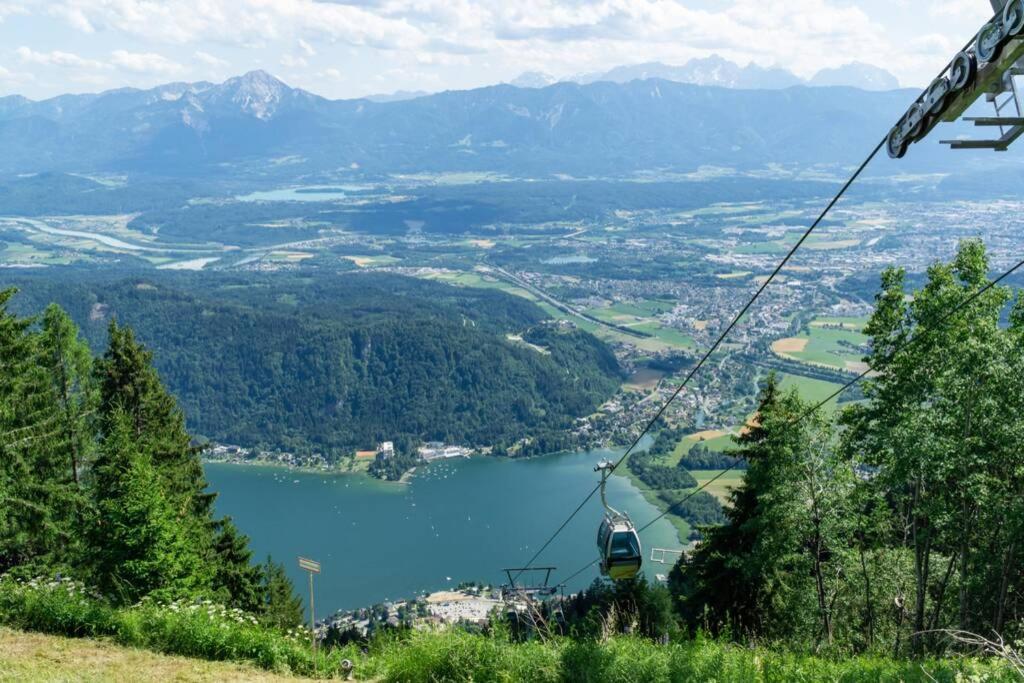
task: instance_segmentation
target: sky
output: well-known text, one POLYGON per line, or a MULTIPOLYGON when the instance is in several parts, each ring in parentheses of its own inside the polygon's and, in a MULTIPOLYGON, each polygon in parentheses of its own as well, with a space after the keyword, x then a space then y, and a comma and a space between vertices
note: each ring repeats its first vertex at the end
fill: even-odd
POLYGON ((561 77, 647 61, 681 64, 692 58, 717 54, 741 64, 785 67, 805 79, 820 69, 858 61, 886 68, 906 86, 924 86, 992 14, 988 0, 859 0, 527 0, 0 0, 0 96, 18 93, 36 100, 68 92, 91 92, 127 86, 144 88, 172 81, 218 81, 256 69, 267 70, 287 83, 332 98, 347 98, 398 91, 434 91, 471 88, 511 80, 524 71, 539 71, 561 77))

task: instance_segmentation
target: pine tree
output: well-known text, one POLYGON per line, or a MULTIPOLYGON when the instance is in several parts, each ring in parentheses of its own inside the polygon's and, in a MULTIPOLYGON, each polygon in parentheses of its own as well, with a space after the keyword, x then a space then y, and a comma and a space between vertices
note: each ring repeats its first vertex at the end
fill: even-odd
POLYGON ((100 387, 101 415, 106 423, 114 412, 121 411, 128 417, 137 445, 152 458, 153 465, 166 483, 168 495, 178 510, 190 511, 199 517, 209 517, 213 496, 205 492, 206 484, 198 454, 185 427, 184 417, 174 398, 163 386, 153 365, 152 353, 137 341, 131 328, 118 326, 113 319, 109 326, 109 343, 103 358, 96 364, 100 387))
POLYGON ((269 555, 267 560, 261 567, 262 578, 263 606, 261 620, 264 624, 282 629, 292 628, 302 624, 304 619, 303 604, 301 599, 295 593, 294 586, 285 571, 283 565, 274 562, 269 555))
POLYGON ((63 431, 49 375, 43 359, 40 335, 31 331, 32 319, 23 319, 7 312, 7 306, 15 290, 0 291, 0 572, 16 565, 66 562, 73 539, 70 526, 77 504, 76 492, 70 485, 69 470, 59 438, 63 431))
POLYGON ((728 454, 745 458, 750 464, 742 485, 732 492, 726 509, 727 523, 707 530, 704 542, 698 546, 689 563, 680 562, 670 575, 672 591, 678 596, 680 613, 691 629, 703 628, 715 633, 758 635, 782 632, 793 625, 783 623, 793 610, 780 608, 798 593, 790 583, 802 544, 798 504, 792 485, 801 476, 798 454, 807 448, 808 436, 806 429, 792 424, 805 408, 794 392, 782 393, 773 372, 763 388, 756 419, 737 440, 739 449, 728 454))
POLYGON ((192 446, 190 436, 185 428, 184 417, 175 400, 162 384, 152 362, 152 353, 137 341, 131 329, 110 321, 108 348, 97 366, 100 389, 100 421, 102 434, 109 435, 116 421, 118 430, 127 425, 134 447, 149 460, 159 479, 161 491, 177 518, 187 537, 189 544, 205 561, 195 569, 203 575, 195 577, 197 584, 212 589, 212 579, 216 563, 214 547, 215 524, 212 514, 213 494, 208 493, 198 450, 192 446))
POLYGON ((69 479, 77 485, 81 469, 88 465, 94 440, 93 425, 98 394, 92 373, 93 357, 87 345, 80 337, 78 329, 64 310, 52 303, 43 314, 40 340, 43 362, 50 377, 61 423, 61 447, 67 450, 69 479))
POLYGON ((104 593, 119 601, 129 603, 147 595, 173 598, 202 591, 201 556, 191 544, 186 530, 164 493, 162 483, 148 455, 136 446, 133 422, 127 413, 115 411, 108 418, 108 430, 98 456, 93 477, 95 510, 90 529, 93 552, 91 562, 97 584, 104 593))
POLYGON ((262 575, 261 568, 252 563, 252 553, 248 546, 249 540, 246 536, 240 533, 230 518, 226 517, 216 523, 216 535, 214 539, 214 568, 212 582, 213 589, 224 603, 252 613, 259 613, 263 607, 260 584, 262 575))

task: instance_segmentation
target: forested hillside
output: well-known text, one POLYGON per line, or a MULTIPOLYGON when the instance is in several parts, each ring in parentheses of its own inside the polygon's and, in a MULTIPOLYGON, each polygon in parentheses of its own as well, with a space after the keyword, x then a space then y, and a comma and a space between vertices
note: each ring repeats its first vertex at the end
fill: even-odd
MULTIPOLYGON (((343 676, 343 659, 355 660, 357 677, 374 680, 639 680, 666 681, 891 680, 908 681, 1017 680, 1024 669, 1024 555, 1024 464, 1019 447, 1024 429, 1024 296, 992 281, 984 245, 967 240, 950 263, 933 263, 923 286, 912 291, 902 270, 885 270, 866 333, 871 341, 863 401, 831 413, 811 411, 794 388, 785 392, 772 374, 764 384, 757 412, 729 455, 749 464, 742 484, 731 493, 723 525, 704 529, 704 540, 672 569, 667 586, 637 580, 601 582, 564 599, 541 604, 530 619, 491 617, 485 628, 453 626, 442 634, 401 621, 361 635, 328 630, 316 655, 310 655, 304 635, 291 629, 302 613, 278 564, 252 565, 246 540, 228 519, 218 519, 181 413, 131 329, 106 320, 108 338, 99 357, 92 355, 68 316, 56 305, 34 320, 10 313, 11 290, 0 295, 0 622, 20 628, 76 636, 102 636, 126 645, 207 658, 254 661, 265 668, 343 676)), ((287 302, 253 305, 259 286, 230 294, 237 282, 194 281, 224 299, 219 305, 151 281, 113 286, 110 291, 147 292, 190 307, 165 309, 210 320, 236 308, 262 315, 321 299, 325 291, 289 289, 287 302)), ((339 300, 320 308, 323 321, 345 310, 353 327, 396 313, 392 304, 351 308, 339 300)), ((432 316, 477 304, 442 286, 415 307, 432 316)), ((459 317, 470 330, 500 330, 521 313, 496 298, 492 317, 459 317)), ((549 345, 552 358, 570 359, 557 330, 536 326, 530 342, 549 345)), ((420 286, 402 280, 360 283, 368 291, 404 298, 420 286)), ((644 477, 683 479, 644 465, 644 477)))
POLYGON ((155 351, 155 365, 180 403, 193 432, 220 441, 295 450, 314 448, 337 453, 403 436, 484 445, 513 442, 527 435, 563 428, 613 394, 620 378, 617 362, 607 347, 587 333, 548 326, 541 310, 529 302, 495 291, 461 288, 395 276, 357 274, 314 280, 283 277, 171 275, 122 280, 84 277, 58 283, 42 278, 20 280, 23 291, 16 300, 20 312, 37 312, 51 300, 66 308, 95 349, 105 344, 108 322, 114 319, 135 329, 140 339, 155 351), (541 351, 507 340, 508 334, 523 334, 541 351))

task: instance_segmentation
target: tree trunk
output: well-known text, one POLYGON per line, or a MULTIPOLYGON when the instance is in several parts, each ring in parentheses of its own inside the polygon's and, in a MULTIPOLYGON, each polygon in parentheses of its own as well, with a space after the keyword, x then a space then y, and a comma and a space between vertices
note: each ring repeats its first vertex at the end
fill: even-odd
POLYGON ((821 562, 822 552, 823 554, 822 540, 819 526, 820 522, 815 520, 814 548, 813 569, 816 586, 817 596, 820 614, 821 614, 822 626, 828 645, 832 645, 832 626, 829 607, 827 601, 821 562))
MULTIPOLYGON (((961 491, 962 500, 961 509, 960 546, 960 576, 959 595, 960 609, 959 628, 963 631, 969 631, 971 627, 969 605, 970 600, 968 583, 969 573, 969 541, 974 511, 970 501, 970 493, 961 491)), ((965 446, 965 452, 962 459, 965 464, 968 460, 970 452, 969 439, 971 434, 973 399, 972 393, 968 392, 962 442, 965 446)), ((967 471, 963 475, 970 475, 967 471)))
POLYGON ((923 632, 925 628, 925 616, 928 584, 930 568, 931 534, 926 517, 920 516, 917 511, 923 485, 919 476, 915 486, 914 503, 914 513, 912 529, 912 537, 915 553, 915 583, 914 632, 912 638, 912 651, 919 656, 923 652, 922 641, 923 632))
POLYGON ((63 414, 65 434, 69 447, 72 481, 77 486, 79 482, 77 473, 78 465, 78 454, 77 441, 72 423, 72 412, 70 404, 69 385, 66 360, 63 354, 58 351, 58 363, 59 375, 58 379, 61 391, 61 409, 63 414))
POLYGON ((870 575, 867 568, 863 535, 862 533, 859 546, 860 561, 862 573, 864 581, 866 613, 866 630, 867 646, 869 650, 873 645, 873 634, 874 619, 870 575))
POLYGON ((934 630, 938 628, 938 621, 941 614, 941 608, 944 601, 945 592, 954 570, 957 567, 958 553, 954 553, 954 555, 950 558, 936 597, 932 612, 932 616, 927 629, 934 630))
POLYGON ((1016 545, 1016 537, 1014 537, 1003 557, 1000 585, 997 599, 995 616, 993 620, 993 628, 996 633, 1001 633, 1005 622, 1006 602, 1011 570, 1015 561, 1016 545))

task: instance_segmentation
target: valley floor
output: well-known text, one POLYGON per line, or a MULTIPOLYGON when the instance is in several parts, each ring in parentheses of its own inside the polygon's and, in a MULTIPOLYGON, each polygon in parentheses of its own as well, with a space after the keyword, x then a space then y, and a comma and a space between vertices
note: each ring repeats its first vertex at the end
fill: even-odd
POLYGON ((144 650, 124 647, 102 641, 62 637, 26 632, 0 627, 0 681, 37 682, 71 681, 82 682, 103 681, 202 682, 211 681, 269 683, 280 681, 296 681, 301 679, 278 675, 245 665, 221 662, 214 662, 159 654, 144 650))

